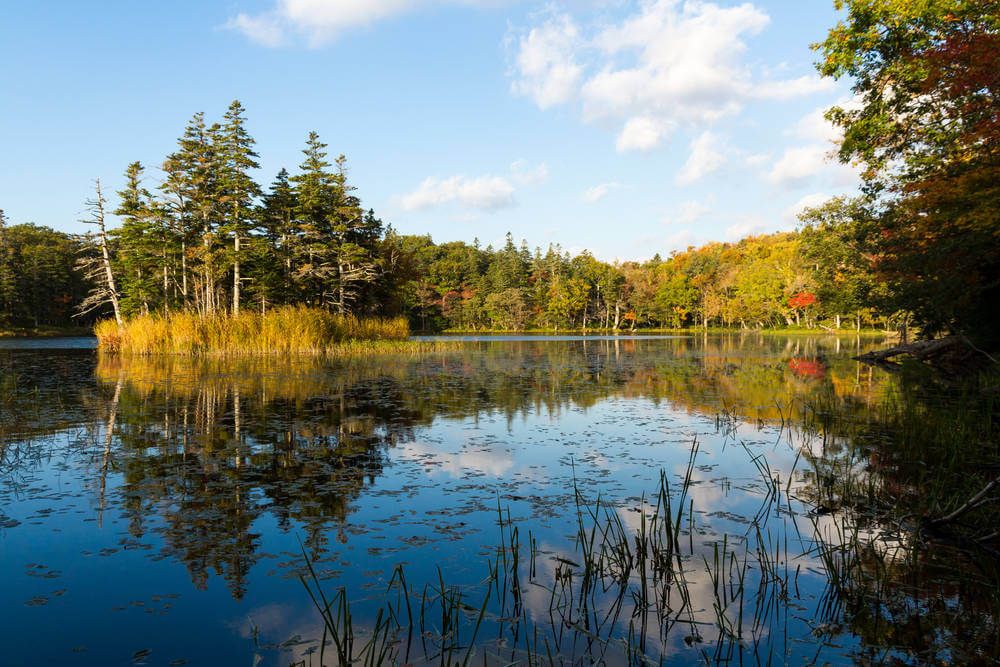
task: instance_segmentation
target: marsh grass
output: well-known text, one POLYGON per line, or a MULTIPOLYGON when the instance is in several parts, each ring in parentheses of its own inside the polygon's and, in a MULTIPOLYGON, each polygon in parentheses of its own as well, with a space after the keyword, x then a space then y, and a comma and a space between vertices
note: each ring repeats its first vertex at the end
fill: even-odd
POLYGON ((94 328, 99 348, 106 353, 148 355, 155 354, 240 356, 286 354, 343 354, 404 352, 417 346, 406 340, 410 333, 406 318, 364 318, 330 313, 324 310, 302 306, 274 308, 266 313, 244 312, 237 315, 217 315, 205 316, 187 312, 141 315, 128 320, 121 329, 111 320, 100 321, 94 328))
POLYGON ((573 505, 567 509, 575 524, 571 553, 543 551, 530 531, 526 537, 498 496, 496 515, 498 541, 481 583, 464 588, 448 585, 439 569, 437 580, 418 588, 410 585, 401 566, 397 567, 376 610, 367 609, 367 622, 358 624, 344 587, 327 596, 307 555, 301 580, 325 625, 319 649, 321 666, 328 651, 337 655, 331 664, 550 665, 602 664, 661 665, 678 638, 706 664, 758 659, 772 650, 764 647, 798 574, 789 569, 788 544, 760 525, 743 536, 722 536, 707 555, 691 541, 695 510, 691 494, 699 447, 694 443, 683 475, 674 482, 662 471, 658 490, 636 508, 616 506, 599 497, 588 499, 573 481, 573 505), (711 610, 704 610, 690 588, 695 585, 711 588, 711 610), (637 521, 623 521, 623 512, 638 511, 637 521), (527 602, 548 599, 547 611, 527 602))
MULTIPOLYGON (((672 480, 662 472, 658 490, 635 507, 618 506, 599 497, 588 499, 574 481, 573 502, 565 511, 575 530, 571 552, 542 551, 532 533, 524 535, 498 497, 496 516, 499 539, 480 585, 447 586, 442 575, 422 588, 410 586, 401 566, 394 573, 377 612, 360 625, 351 613, 345 588, 326 599, 310 566, 303 581, 325 621, 323 644, 337 652, 336 664, 361 663, 466 665, 659 664, 676 650, 677 637, 705 664, 780 663, 782 640, 775 635, 806 601, 798 590, 803 568, 824 576, 826 583, 809 621, 819 649, 846 631, 860 644, 854 656, 937 662, 975 662, 1000 653, 1000 567, 996 549, 997 495, 986 493, 979 504, 956 515, 996 473, 996 401, 988 389, 993 379, 982 378, 966 386, 916 391, 901 385, 881 406, 853 405, 833 395, 811 399, 804 429, 811 439, 794 488, 763 457, 741 442, 759 477, 761 506, 742 534, 722 534, 712 543, 694 543, 698 518, 692 494, 698 447, 693 444, 685 472, 672 480), (801 502, 809 511, 803 523, 813 528, 801 535, 794 517, 801 502), (526 601, 537 588, 548 601, 547 613, 526 601), (343 637, 360 637, 349 651, 343 637), (917 624, 933 634, 909 632, 917 624), (624 521, 627 511, 639 512, 635 520, 624 521), (954 515, 956 521, 934 522, 954 515)), ((717 419, 718 430, 737 441, 735 412, 727 411, 717 419)))
POLYGON ((846 623, 868 645, 883 651, 899 650, 922 663, 977 663, 1000 654, 1000 450, 1000 396, 997 392, 1000 376, 993 371, 959 379, 944 379, 917 365, 905 367, 892 389, 875 407, 852 405, 833 396, 814 398, 806 412, 806 426, 818 434, 819 442, 810 455, 811 501, 818 509, 814 515, 815 551, 828 575, 820 612, 828 628, 846 623), (915 625, 934 630, 933 637, 905 631, 915 625))

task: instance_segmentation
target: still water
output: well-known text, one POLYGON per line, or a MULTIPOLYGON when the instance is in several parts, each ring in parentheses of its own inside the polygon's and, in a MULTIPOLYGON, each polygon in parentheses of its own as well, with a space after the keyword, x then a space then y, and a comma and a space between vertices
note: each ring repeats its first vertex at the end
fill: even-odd
POLYGON ((323 624, 300 579, 307 557, 327 594, 345 588, 358 636, 377 624, 376 614, 402 565, 414 606, 426 606, 428 619, 404 659, 415 664, 442 660, 440 583, 467 596, 462 618, 471 627, 485 608, 472 649, 468 627, 457 639, 453 661, 494 664, 537 661, 640 663, 619 639, 629 637, 653 663, 848 663, 872 651, 848 629, 841 629, 816 543, 833 539, 819 493, 829 443, 798 427, 810 403, 833 395, 863 408, 878 401, 887 379, 849 358, 880 343, 876 339, 749 336, 724 337, 463 339, 452 352, 350 361, 257 359, 231 360, 101 358, 82 340, 0 350, 0 665, 318 665, 323 624), (667 576, 637 584, 635 573, 594 587, 585 611, 571 593, 583 574, 579 527, 598 515, 627 532, 642 531, 656 510, 661 481, 679 519, 667 576), (500 562, 517 575, 515 619, 509 618, 508 583, 486 581, 500 562), (515 526, 524 552, 513 566, 507 559, 515 526), (647 600, 635 586, 657 591, 647 600))

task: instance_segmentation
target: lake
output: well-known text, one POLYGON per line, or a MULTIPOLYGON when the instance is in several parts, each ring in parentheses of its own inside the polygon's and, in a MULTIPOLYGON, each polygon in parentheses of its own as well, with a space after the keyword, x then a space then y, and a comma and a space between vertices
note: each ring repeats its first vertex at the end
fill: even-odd
MULTIPOLYGON (((832 555, 853 522, 825 491, 842 465, 871 467, 851 457, 851 444, 810 428, 809 407, 837 402, 862 412, 876 406, 893 379, 850 358, 882 343, 878 339, 747 335, 677 337, 463 337, 454 350, 424 355, 344 360, 276 359, 105 358, 88 349, 87 338, 0 349, 0 611, 3 665, 291 665, 318 665, 324 625, 306 586, 330 596, 332 617, 349 600, 354 642, 387 649, 369 660, 424 662, 614 664, 734 662, 756 664, 842 663, 893 656, 897 646, 852 624, 831 584, 832 555), (408 630, 379 639, 389 620, 408 630)), ((325 664, 336 664, 336 643, 326 636, 325 664)))

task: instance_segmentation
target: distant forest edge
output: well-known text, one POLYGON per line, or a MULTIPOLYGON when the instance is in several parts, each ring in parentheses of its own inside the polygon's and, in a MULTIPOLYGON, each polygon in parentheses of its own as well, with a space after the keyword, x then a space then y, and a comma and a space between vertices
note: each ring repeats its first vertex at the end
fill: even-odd
MULTIPOLYGON (((283 175, 262 203, 240 241, 240 309, 268 312, 281 306, 303 304, 354 316, 406 316, 414 330, 554 330, 713 327, 889 328, 901 325, 906 313, 879 310, 876 290, 884 290, 856 251, 839 243, 831 226, 822 221, 795 232, 749 237, 737 243, 714 243, 642 262, 604 263, 586 252, 573 256, 553 244, 543 251, 509 237, 500 249, 455 241, 436 245, 429 236, 400 235, 354 204, 354 218, 345 220, 342 231, 303 231, 293 215, 297 191, 283 175), (272 217, 277 197, 284 198, 282 215, 272 217)), ((236 306, 233 285, 235 256, 232 234, 215 228, 203 236, 195 229, 186 242, 167 216, 148 217, 125 217, 122 226, 108 231, 109 257, 123 317, 181 311, 208 314, 232 313, 236 306)), ((113 308, 103 293, 98 304, 85 304, 100 279, 87 273, 88 256, 101 258, 96 240, 22 223, 0 229, 0 328, 64 327, 113 317, 113 308), (89 305, 96 307, 79 318, 81 308, 89 305)))
MULTIPOLYGON (((821 75, 852 80, 853 101, 825 114, 842 132, 838 159, 861 166, 859 196, 833 199, 802 214, 799 231, 750 237, 734 243, 712 243, 639 262, 603 262, 586 252, 572 256, 556 245, 535 249, 508 236, 501 248, 462 242, 434 243, 429 236, 401 235, 361 204, 342 155, 332 160, 316 132, 309 133, 302 162, 294 176, 282 168, 266 191, 252 177, 259 165, 240 102, 234 101, 217 124, 196 113, 154 179, 147 179, 143 165, 133 162, 111 210, 99 183, 87 211, 95 232, 77 237, 27 224, 6 227, 0 214, 0 328, 54 326, 175 313, 215 320, 246 311, 262 314, 284 306, 319 308, 340 317, 405 317, 414 330, 626 329, 703 327, 918 328, 922 336, 961 333, 992 349, 1000 348, 1000 72, 1000 14, 997 1, 879 2, 842 2, 845 17, 816 48, 821 75), (105 221, 112 212, 122 223, 112 230, 105 221)), ((628 220, 608 221, 623 229, 628 220)))
POLYGON ((0 327, 69 326, 106 318, 182 312, 214 317, 249 309, 262 313, 285 305, 305 305, 342 315, 391 317, 406 316, 414 330, 553 330, 718 327, 890 328, 906 320, 906 311, 883 307, 886 287, 868 267, 861 249, 847 238, 852 202, 840 199, 805 214, 802 231, 750 237, 736 243, 714 243, 642 262, 604 263, 585 251, 573 257, 556 245, 532 249, 508 235, 503 247, 482 247, 478 241, 435 244, 429 236, 399 234, 360 203, 342 155, 330 162, 325 145, 314 131, 308 135, 302 164, 293 176, 282 168, 266 192, 249 175, 257 166, 254 141, 246 131, 243 106, 234 100, 221 122, 208 125, 200 112, 190 120, 174 153, 166 157, 156 191, 147 189, 143 164, 129 164, 113 210, 99 184, 87 206, 93 233, 72 235, 28 224, 0 226, 0 327), (111 213, 122 221, 116 228, 109 227, 111 213))

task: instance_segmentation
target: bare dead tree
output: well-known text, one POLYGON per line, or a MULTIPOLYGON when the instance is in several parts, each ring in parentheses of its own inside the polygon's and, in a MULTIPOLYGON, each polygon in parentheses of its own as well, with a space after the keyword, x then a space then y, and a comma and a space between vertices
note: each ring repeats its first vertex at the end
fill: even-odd
POLYGON ((76 316, 81 316, 108 304, 112 306, 116 322, 121 327, 123 323, 120 306, 120 298, 116 286, 110 255, 105 219, 105 208, 106 200, 103 196, 100 182, 99 178, 95 182, 95 198, 87 200, 86 205, 89 216, 80 222, 96 226, 96 230, 83 236, 83 252, 77 263, 77 267, 82 271, 93 286, 88 295, 79 305, 76 316))

